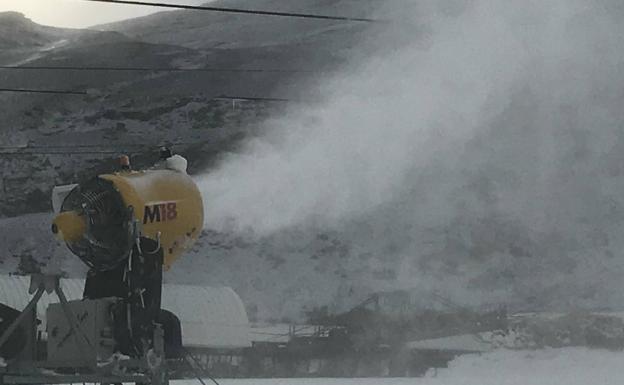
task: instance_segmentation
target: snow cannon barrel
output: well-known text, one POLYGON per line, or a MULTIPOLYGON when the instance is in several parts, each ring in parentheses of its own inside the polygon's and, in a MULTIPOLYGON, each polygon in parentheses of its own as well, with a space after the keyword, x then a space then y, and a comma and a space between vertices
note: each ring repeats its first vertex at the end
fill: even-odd
POLYGON ((67 244, 68 248, 91 268, 100 271, 112 270, 126 261, 139 240, 148 239, 162 251, 165 269, 169 268, 200 236, 203 225, 203 204, 200 192, 194 182, 186 173, 173 170, 147 170, 145 171, 127 171, 100 176, 77 186, 66 196, 52 225, 52 231, 67 244))

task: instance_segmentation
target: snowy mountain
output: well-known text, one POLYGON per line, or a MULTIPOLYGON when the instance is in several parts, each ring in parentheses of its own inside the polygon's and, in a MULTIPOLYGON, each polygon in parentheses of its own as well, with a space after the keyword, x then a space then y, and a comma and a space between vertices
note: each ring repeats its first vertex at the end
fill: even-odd
MULTIPOLYGON (((365 23, 347 23, 340 21, 257 16, 191 11, 175 11, 159 13, 135 19, 93 27, 99 30, 119 31, 138 40, 160 44, 173 44, 195 49, 229 49, 256 48, 265 49, 271 46, 278 50, 280 46, 292 48, 298 46, 315 45, 319 47, 326 43, 321 56, 337 49, 341 51, 357 42, 358 34, 373 27, 365 23)), ((205 4, 214 7, 238 8, 327 15, 334 16, 371 17, 381 5, 373 0, 306 0, 294 2, 288 2, 276 0, 220 0, 205 4)))
MULTIPOLYGON (((539 3, 455 2, 405 2, 399 13, 416 23, 382 30, 355 25, 251 19, 235 16, 172 12, 99 28, 115 30, 106 41, 82 39, 49 52, 33 63, 230 67, 234 68, 328 68, 332 74, 148 74, 124 73, 32 75, 2 71, 9 85, 56 86, 91 90, 85 99, 1 95, 6 125, 2 127, 3 143, 14 145, 102 144, 135 154, 135 165, 149 164, 157 154, 123 146, 130 144, 154 146, 167 141, 192 142, 175 148, 189 158, 206 205, 206 229, 195 249, 166 275, 171 282, 232 286, 257 318, 300 318, 305 310, 328 305, 333 312, 347 309, 378 291, 404 290, 440 293, 465 307, 504 303, 514 310, 622 309, 623 305, 624 201, 622 195, 623 149, 621 91, 624 85, 621 4, 612 0, 568 2, 557 0, 552 8, 539 3), (244 94, 250 96, 315 96, 317 102, 298 105, 212 101, 217 94, 244 94)), ((7 217, 47 210, 51 185, 73 182, 113 168, 112 154, 2 156, 1 212, 7 217)), ((2 220, 4 271, 51 269, 79 275, 84 269, 47 235, 49 215, 37 214, 2 220)), ((362 16, 372 14, 366 2, 339 0, 265 1, 231 2, 242 6, 304 11, 362 16)))
MULTIPOLYGON (((212 101, 215 96, 225 95, 246 97, 315 98, 317 91, 314 83, 340 67, 361 39, 362 27, 352 23, 303 20, 303 25, 286 18, 249 18, 205 12, 166 12, 142 18, 105 26, 110 32, 91 30, 71 31, 71 37, 54 46, 43 49, 40 45, 18 56, 29 65, 165 68, 169 67, 234 69, 241 68, 294 70, 302 72, 178 72, 94 71, 36 71, 0 70, 4 87, 54 89, 90 91, 87 97, 60 97, 41 95, 2 94, 0 110, 5 124, 0 129, 0 138, 6 146, 46 145, 69 146, 103 144, 105 150, 117 149, 132 153, 137 166, 146 165, 154 159, 155 153, 145 152, 167 142, 197 143, 193 146, 179 145, 176 150, 191 155, 191 170, 198 170, 213 162, 221 151, 231 149, 252 130, 259 134, 257 116, 266 116, 269 110, 281 110, 284 103, 240 102, 232 109, 232 103, 212 101), (247 41, 244 47, 223 48, 208 43, 212 39, 227 41, 247 41), (189 43, 189 37, 207 43, 201 46, 189 43), (266 40, 267 45, 247 40, 252 38, 266 40), (232 31, 240 31, 244 36, 234 37, 232 31)), ((109 169, 111 154, 95 154, 71 158, 61 155, 5 155, 0 158, 0 166, 8 170, 0 185, 0 215, 15 215, 49 209, 48 202, 39 198, 47 196, 53 184, 70 183, 83 176, 109 169)), ((3 24, 1 28, 12 33, 3 36, 41 36, 38 45, 55 41, 63 31, 39 26, 18 15, 6 15, 21 22, 3 24)), ((369 9, 351 1, 341 1, 336 4, 351 4, 344 11, 369 9)), ((323 12, 328 9, 313 1, 304 10, 323 12)))
POLYGON ((61 43, 76 33, 76 31, 64 29, 48 27, 39 25, 33 22, 20 13, 14 12, 0 12, 0 63, 4 65, 18 63, 31 57, 42 51, 48 50, 61 43))
MULTIPOLYGON (((77 182, 115 168, 114 157, 118 151, 131 153, 135 167, 148 166, 155 160, 157 146, 167 142, 183 142, 173 148, 190 159, 190 172, 204 170, 228 152, 235 150, 243 138, 260 136, 266 129, 258 123, 285 110, 283 103, 212 100, 217 95, 296 97, 317 92, 306 86, 338 69, 349 57, 366 31, 360 24, 304 20, 301 24, 285 18, 260 19, 192 12, 168 12, 98 28, 109 31, 78 31, 60 46, 44 50, 39 47, 28 58, 28 65, 76 66, 294 69, 302 72, 232 73, 172 73, 49 71, 0 70, 5 87, 89 90, 89 96, 63 98, 51 96, 2 94, 0 110, 6 123, 0 130, 3 145, 22 147, 48 147, 53 154, 28 154, 29 150, 12 150, 0 155, 3 176, 0 180, 0 214, 12 216, 1 223, 6 258, 1 259, 4 272, 61 271, 71 276, 82 275, 84 268, 49 236, 49 214, 19 215, 50 210, 49 192, 54 185, 77 182), (84 144, 87 154, 67 156, 62 152, 67 146, 78 149, 84 144), (211 39, 239 43, 225 47, 211 43, 211 39), (191 44, 190 38, 206 44, 191 44)), ((271 241, 252 244, 233 257, 229 244, 238 242, 236 235, 207 233, 185 264, 170 273, 169 280, 213 284, 236 280, 236 289, 248 295, 248 306, 260 317, 301 316, 301 307, 291 302, 285 311, 270 291, 257 292, 258 287, 266 285, 265 277, 249 281, 224 264, 221 269, 214 269, 219 260, 254 260, 275 280, 281 273, 282 252, 288 252, 289 236, 276 240, 286 248, 256 255, 259 249, 272 248, 271 241), (213 271, 209 280, 204 274, 213 271), (202 269, 193 268, 205 264, 202 269)), ((281 10, 366 16, 373 10, 368 5, 351 1, 337 1, 335 10, 315 0, 293 6, 286 3, 253 3, 254 7, 276 7, 281 10)), ((304 294, 312 307, 330 302, 335 293, 329 286, 323 295, 304 294)), ((300 274, 297 261, 307 259, 307 251, 297 254, 289 268, 300 274)), ((320 237, 319 252, 326 254, 334 241, 320 237)), ((333 269, 328 266, 316 273, 321 278, 333 269)), ((288 281, 274 289, 280 291, 295 282, 288 281)), ((34 34, 39 27, 30 23, 25 26, 34 34)))
POLYGON ((20 13, 14 12, 2 12, 0 15, 0 49, 7 50, 21 48, 26 48, 43 47, 57 41, 71 36, 75 31, 38 25, 20 13))

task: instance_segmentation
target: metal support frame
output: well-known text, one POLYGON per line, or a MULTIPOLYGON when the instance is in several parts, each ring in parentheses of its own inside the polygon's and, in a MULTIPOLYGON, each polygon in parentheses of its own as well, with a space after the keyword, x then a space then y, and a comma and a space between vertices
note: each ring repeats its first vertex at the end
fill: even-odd
POLYGON ((71 329, 76 336, 78 345, 81 352, 86 357, 86 352, 84 349, 83 341, 78 340, 78 336, 81 336, 88 348, 93 348, 86 335, 80 327, 75 316, 68 305, 67 299, 60 285, 60 277, 55 275, 44 275, 39 274, 31 276, 31 280, 29 294, 36 293, 25 308, 21 313, 0 337, 0 348, 4 345, 30 313, 35 310, 38 303, 44 293, 50 294, 53 292, 57 294, 66 317, 71 329))
POLYGON ((21 313, 5 331, 0 338, 0 348, 5 344, 17 329, 30 313, 36 306, 38 302, 41 298, 45 291, 45 288, 39 288, 36 292, 35 296, 31 300, 25 308, 21 313))
MULTIPOLYGON (((67 366, 57 362, 18 362, 16 368, 21 368, 20 373, 12 373, 10 364, 8 368, 0 368, 0 384, 53 384, 86 382, 115 383, 133 382, 138 383, 151 383, 155 385, 167 385, 169 381, 164 351, 164 335, 161 325, 157 324, 154 331, 154 346, 149 355, 140 359, 132 359, 108 366, 98 367, 96 362, 85 367, 90 367, 91 373, 66 375, 58 374, 51 375, 42 370, 53 368, 66 368, 67 366), (130 369, 127 373, 123 368, 130 369)), ((85 349, 93 349, 92 343, 82 329, 60 285, 60 276, 39 274, 31 276, 29 294, 35 294, 25 308, 0 337, 0 347, 5 344, 32 311, 36 311, 36 307, 44 293, 57 295, 68 323, 81 352, 86 358, 85 349)))

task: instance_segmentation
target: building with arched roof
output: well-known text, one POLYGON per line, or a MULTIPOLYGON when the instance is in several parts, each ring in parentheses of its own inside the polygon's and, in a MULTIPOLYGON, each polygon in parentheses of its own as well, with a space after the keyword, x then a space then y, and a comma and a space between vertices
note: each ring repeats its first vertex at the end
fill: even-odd
MULTIPOLYGON (((207 287, 171 284, 164 284, 162 295, 162 308, 171 311, 179 317, 182 329, 183 346, 194 350, 211 349, 227 350, 247 348, 251 346, 248 317, 241 299, 230 287, 207 287)), ((18 310, 24 309, 32 297, 28 292, 30 285, 30 277, 0 275, 0 303, 4 304, 18 310)), ((80 279, 61 279, 61 286, 68 300, 78 300, 83 298, 84 280, 80 279)), ((53 293, 49 295, 45 294, 38 303, 37 312, 37 318, 42 321, 41 330, 45 331, 46 310, 49 304, 59 302, 58 297, 53 293)))

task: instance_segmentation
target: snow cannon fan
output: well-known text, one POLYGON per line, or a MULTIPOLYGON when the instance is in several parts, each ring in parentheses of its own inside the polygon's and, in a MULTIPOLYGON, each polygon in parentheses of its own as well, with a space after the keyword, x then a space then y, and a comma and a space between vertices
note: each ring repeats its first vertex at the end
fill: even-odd
POLYGON ((60 212, 53 221, 52 231, 57 237, 65 242, 70 250, 92 269, 99 271, 111 270, 129 258, 133 246, 134 234, 132 211, 126 205, 121 194, 117 191, 112 183, 100 178, 95 178, 84 184, 75 187, 63 201, 60 212))

